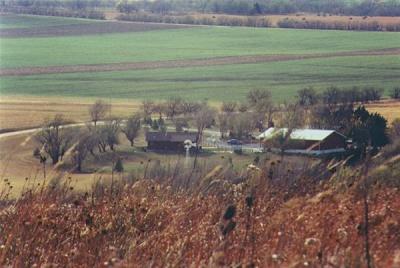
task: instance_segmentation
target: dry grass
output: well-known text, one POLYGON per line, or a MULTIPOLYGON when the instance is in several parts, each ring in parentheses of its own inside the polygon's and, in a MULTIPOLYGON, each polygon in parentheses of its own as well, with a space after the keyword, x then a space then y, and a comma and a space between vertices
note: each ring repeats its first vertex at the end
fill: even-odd
MULTIPOLYGON (((91 99, 44 97, 12 96, 0 96, 0 130, 15 129, 20 129, 37 127, 42 124, 44 119, 54 117, 54 115, 60 113, 64 115, 66 119, 75 122, 83 122, 89 120, 88 110, 95 100, 91 99)), ((111 114, 114 116, 127 117, 140 109, 140 101, 135 100, 117 101, 112 99, 112 109, 111 114)), ((110 100, 104 100, 107 102, 110 100)))
POLYGON ((390 123, 397 118, 400 118, 400 101, 387 100, 379 102, 365 105, 370 112, 376 112, 382 114, 388 121, 390 123))
MULTIPOLYGON (((223 181, 215 193, 197 192, 197 182, 188 188, 172 188, 167 176, 157 181, 146 179, 115 185, 112 191, 107 185, 97 185, 89 193, 76 194, 71 191, 71 184, 45 189, 39 187, 29 190, 16 202, 0 202, 0 264, 12 266, 114 266, 127 267, 134 264, 139 267, 252 267, 364 267, 363 232, 363 203, 357 187, 359 179, 345 190, 338 191, 328 178, 320 180, 306 174, 311 169, 304 169, 300 172, 288 170, 284 162, 276 163, 267 162, 260 165, 260 170, 255 169, 246 173, 244 182, 236 184, 229 183, 229 177, 214 170, 203 178, 212 177, 208 185, 215 185, 217 181, 223 181), (228 206, 235 208, 236 213, 222 217, 228 206)), ((400 231, 400 197, 398 189, 378 184, 370 193, 370 238, 374 267, 397 267, 400 247, 398 232, 400 231)), ((318 167, 311 170, 318 172, 318 167)))
MULTIPOLYGON (((39 183, 43 184, 43 177, 42 168, 38 161, 33 157, 32 153, 36 145, 32 138, 32 135, 27 136, 22 134, 21 136, 9 137, 0 140, 0 180, 7 179, 13 187, 11 194, 14 197, 18 197, 26 183, 26 178, 30 178, 30 184, 35 183, 39 183)), ((77 190, 88 190, 95 179, 99 178, 97 174, 74 174, 73 179, 75 183, 77 190)), ((62 176, 65 178, 71 177, 67 169, 54 169, 51 165, 47 165, 47 178, 50 178, 62 176)), ((4 190, 4 185, 0 185, 0 191, 4 190)))
MULTIPOLYGON (((19 197, 26 182, 24 178, 29 178, 30 181, 43 182, 43 170, 38 160, 33 157, 33 150, 38 146, 33 137, 34 134, 28 135, 27 134, 1 138, 0 141, 0 181, 6 179, 10 182, 13 187, 11 193, 13 197, 19 197)), ((83 166, 83 173, 77 173, 73 171, 71 160, 68 156, 64 158, 63 164, 59 165, 55 168, 48 163, 46 168, 47 174, 47 178, 60 177, 62 181, 71 176, 77 191, 87 191, 91 184, 100 178, 103 180, 109 180, 111 176, 111 151, 96 158, 89 155, 83 166)), ((144 133, 135 140, 135 145, 140 147, 131 148, 125 137, 121 133, 120 140, 121 144, 116 147, 116 153, 122 158, 125 169, 124 176, 130 176, 133 174, 138 174, 143 175, 148 160, 152 161, 152 165, 158 163, 173 166, 178 162, 183 162, 184 155, 180 154, 160 154, 152 152, 144 152, 140 149, 145 146, 144 133)), ((209 164, 226 163, 229 158, 233 158, 232 162, 236 168, 241 169, 253 161, 254 156, 245 155, 239 156, 227 153, 211 155, 207 154, 199 156, 199 162, 209 164)), ((0 182, 0 191, 3 190, 3 186, 0 182)))
MULTIPOLYGON (((400 24, 400 17, 374 16, 375 17, 366 16, 368 17, 360 16, 343 16, 331 15, 319 16, 316 14, 306 14, 300 13, 298 14, 279 15, 275 15, 255 16, 256 17, 263 17, 269 19, 273 26, 277 26, 277 22, 281 20, 286 18, 293 19, 302 19, 304 18, 309 21, 313 21, 316 20, 326 22, 333 22, 337 21, 342 22, 347 22, 351 21, 356 22, 371 22, 376 21, 383 25, 390 24, 400 24)), ((220 16, 236 18, 242 18, 245 16, 235 15, 207 14, 191 13, 192 16, 199 18, 212 18, 220 16)), ((104 12, 107 20, 114 20, 122 14, 114 10, 108 10, 104 12)))
MULTIPOLYGON (((272 26, 276 27, 279 21, 287 18, 292 19, 312 21, 333 22, 356 22, 354 23, 361 22, 373 22, 378 21, 381 25, 394 24, 400 24, 400 17, 384 17, 378 16, 374 17, 352 16, 337 16, 333 15, 319 16, 315 14, 304 14, 298 13, 300 14, 277 15, 273 15, 257 16, 254 17, 267 18, 271 22, 272 26)), ((191 14, 195 17, 200 18, 214 18, 220 16, 235 18, 239 19, 245 17, 238 15, 231 15, 209 14, 191 14)))
POLYGON ((349 21, 356 22, 372 22, 376 21, 383 25, 390 24, 396 24, 400 23, 400 17, 378 17, 380 16, 374 17, 352 16, 333 16, 335 15, 330 16, 328 15, 324 16, 320 16, 313 14, 294 14, 290 15, 273 15, 267 16, 275 26, 279 20, 287 18, 292 19, 302 19, 304 18, 309 21, 317 21, 315 20, 326 22, 351 22, 349 21))

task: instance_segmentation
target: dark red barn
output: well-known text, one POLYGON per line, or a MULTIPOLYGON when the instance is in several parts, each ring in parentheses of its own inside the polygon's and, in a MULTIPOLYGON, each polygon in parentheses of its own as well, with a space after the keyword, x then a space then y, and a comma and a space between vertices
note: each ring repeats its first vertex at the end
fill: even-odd
MULTIPOLYGON (((290 153, 312 154, 319 155, 324 154, 345 152, 347 145, 345 136, 334 130, 306 129, 294 129, 291 133, 288 141, 285 147, 285 152, 290 153)), ((285 128, 270 128, 257 137, 264 142, 265 146, 271 149, 276 149, 276 139, 281 135, 285 135, 289 131, 285 128)))
POLYGON ((148 144, 147 148, 150 150, 163 151, 172 151, 177 152, 181 151, 181 152, 185 151, 185 141, 189 141, 195 145, 197 138, 197 132, 164 132, 166 133, 160 132, 146 132, 146 140, 148 144))

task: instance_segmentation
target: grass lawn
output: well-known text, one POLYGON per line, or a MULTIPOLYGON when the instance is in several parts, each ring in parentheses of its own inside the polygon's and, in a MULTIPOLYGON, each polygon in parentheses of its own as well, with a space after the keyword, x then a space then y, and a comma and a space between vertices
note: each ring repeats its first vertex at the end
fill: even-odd
POLYGON ((162 69, 134 71, 66 74, 26 76, 14 77, 3 77, 0 86, 0 94, 7 95, 58 96, 71 97, 131 99, 164 99, 174 95, 194 100, 204 99, 220 101, 227 100, 243 100, 249 89, 258 88, 262 89, 266 88, 271 90, 276 101, 282 101, 293 98, 298 89, 308 86, 313 86, 319 90, 331 85, 345 86, 349 87, 355 85, 371 85, 381 87, 388 90, 400 84, 400 58, 391 56, 376 56, 360 57, 343 57, 295 61, 201 67, 162 69))

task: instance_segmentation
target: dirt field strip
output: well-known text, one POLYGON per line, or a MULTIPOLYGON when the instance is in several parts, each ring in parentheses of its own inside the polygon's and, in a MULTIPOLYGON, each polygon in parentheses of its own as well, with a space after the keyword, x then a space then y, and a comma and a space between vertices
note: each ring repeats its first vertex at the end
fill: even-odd
POLYGON ((112 63, 108 64, 79 65, 63 66, 35 67, 9 68, 0 69, 0 76, 20 76, 46 74, 70 73, 87 72, 97 72, 118 71, 139 70, 169 68, 175 68, 196 67, 222 65, 243 64, 261 63, 270 62, 287 61, 338 57, 363 56, 397 55, 400 55, 400 48, 389 48, 391 49, 386 49, 363 51, 340 52, 334 53, 292 55, 265 55, 243 56, 236 56, 220 57, 204 59, 176 60, 161 61, 141 62, 112 63))

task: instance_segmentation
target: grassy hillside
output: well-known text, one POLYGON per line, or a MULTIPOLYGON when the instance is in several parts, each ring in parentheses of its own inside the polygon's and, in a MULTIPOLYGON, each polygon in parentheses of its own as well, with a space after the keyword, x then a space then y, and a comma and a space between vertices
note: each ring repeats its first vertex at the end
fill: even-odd
MULTIPOLYGON (((180 29, 161 29, 148 31, 145 27, 138 32, 98 34, 91 32, 82 24, 78 25, 86 35, 74 36, 63 36, 55 31, 52 37, 35 37, 1 38, 0 47, 0 72, 12 68, 22 68, 28 73, 34 67, 45 67, 49 70, 56 70, 53 66, 73 66, 85 64, 103 64, 135 62, 152 62, 152 68, 140 70, 97 72, 86 71, 74 73, 63 73, 62 69, 53 74, 20 75, 16 76, 1 75, 0 93, 6 95, 62 96, 79 97, 145 98, 158 99, 178 94, 183 97, 193 99, 228 100, 238 100, 244 97, 247 91, 252 88, 270 88, 277 101, 292 97, 297 89, 311 85, 319 89, 333 84, 338 86, 369 85, 379 86, 388 90, 400 83, 400 58, 398 50, 391 55, 375 55, 359 56, 346 54, 328 57, 330 53, 352 53, 356 51, 364 51, 400 48, 400 33, 272 29, 213 27, 196 27, 180 29), (319 59, 279 60, 249 64, 239 64, 235 59, 248 55, 268 55, 279 57, 291 55, 322 55, 319 59), (186 66, 182 68, 158 67, 158 63, 168 60, 177 60, 181 62, 202 58, 212 59, 224 56, 234 57, 222 65, 217 66, 211 62, 205 62, 198 66, 186 66)), ((1 18, 1 25, 17 25, 25 27, 47 25, 53 20, 56 28, 62 24, 79 23, 86 23, 86 20, 62 19, 58 18, 23 16, 1 18)))
POLYGON ((398 47, 400 40, 400 33, 328 31, 280 29, 230 28, 222 27, 197 27, 185 29, 154 31, 118 34, 78 36, 69 37, 27 38, 1 39, 1 68, 7 68, 29 66, 43 66, 108 63, 186 59, 226 56, 273 54, 299 54, 322 53, 380 49, 398 47))
POLYGON ((82 267, 112 266, 125 267, 134 264, 140 267, 163 267, 168 265, 183 267, 236 267, 239 263, 244 267, 367 267, 365 259, 365 218, 364 187, 369 184, 368 203, 368 224, 369 252, 374 267, 399 267, 400 242, 398 234, 400 230, 399 160, 398 148, 384 149, 384 153, 371 162, 367 179, 362 176, 362 166, 337 165, 333 170, 325 161, 308 162, 306 157, 302 161, 290 162, 287 157, 277 160, 264 155, 259 164, 247 170, 236 171, 237 163, 230 163, 228 156, 214 166, 199 164, 195 171, 178 164, 161 163, 156 160, 141 162, 142 172, 116 175, 112 184, 99 174, 92 188, 88 187, 82 191, 77 191, 78 174, 61 175, 47 180, 49 186, 45 188, 39 172, 38 177, 29 176, 24 182, 25 187, 20 197, 15 200, 9 200, 8 195, 14 185, 13 181, 5 180, 0 182, 5 190, 0 193, 0 220, 1 266, 65 266, 69 265, 82 267))
POLYGON ((244 100, 247 90, 255 88, 267 88, 271 90, 275 98, 280 101, 293 97, 298 89, 311 85, 318 89, 322 89, 330 85, 350 86, 355 85, 373 85, 389 89, 400 84, 400 64, 399 59, 391 56, 369 57, 339 57, 335 58, 253 64, 231 65, 190 68, 179 68, 116 72, 82 73, 26 76, 16 77, 3 77, 1 84, 1 93, 8 95, 13 94, 43 96, 96 97, 106 98, 110 97, 119 98, 159 99, 177 95, 194 100, 198 99, 223 100, 244 100))

